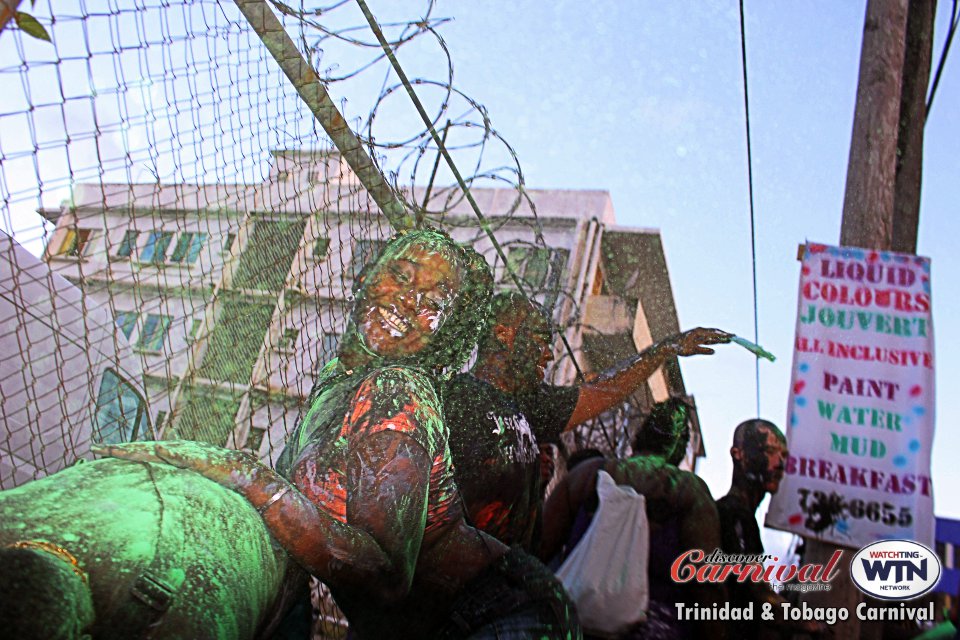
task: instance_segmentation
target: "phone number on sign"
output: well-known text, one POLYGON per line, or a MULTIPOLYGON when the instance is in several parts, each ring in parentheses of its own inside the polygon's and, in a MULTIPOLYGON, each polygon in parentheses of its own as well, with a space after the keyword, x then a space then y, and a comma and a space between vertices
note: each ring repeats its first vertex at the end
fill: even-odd
POLYGON ((853 519, 865 519, 888 526, 907 527, 913 523, 913 516, 909 507, 905 506, 898 507, 888 502, 866 501, 859 499, 847 500, 842 496, 834 492, 828 494, 821 491, 812 491, 808 489, 799 489, 799 505, 802 512, 808 516, 807 528, 817 528, 812 523, 834 522, 844 516, 848 516, 853 519))

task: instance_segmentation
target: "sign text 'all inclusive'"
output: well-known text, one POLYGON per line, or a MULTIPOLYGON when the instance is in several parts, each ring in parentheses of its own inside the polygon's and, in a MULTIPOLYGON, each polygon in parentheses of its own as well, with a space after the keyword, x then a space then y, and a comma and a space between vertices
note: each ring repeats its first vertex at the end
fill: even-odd
POLYGON ((910 255, 808 244, 802 262, 787 432, 790 453, 782 486, 772 500, 766 525, 846 546, 860 546, 882 539, 900 538, 933 543, 933 513, 930 459, 934 425, 934 358, 929 259, 910 255))

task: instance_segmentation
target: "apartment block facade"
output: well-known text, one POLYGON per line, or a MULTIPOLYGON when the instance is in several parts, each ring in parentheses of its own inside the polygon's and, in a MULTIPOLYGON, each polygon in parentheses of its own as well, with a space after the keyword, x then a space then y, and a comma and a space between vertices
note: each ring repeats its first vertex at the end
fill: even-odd
MULTIPOLYGON (((334 355, 346 321, 356 274, 394 231, 336 152, 276 151, 260 184, 82 184, 75 186, 72 201, 40 213, 56 226, 43 255, 49 266, 82 289, 88 303, 108 309, 142 360, 151 415, 158 437, 196 439, 249 450, 274 461, 297 421, 320 367, 334 355)), ((507 260, 503 261, 463 196, 454 190, 431 189, 428 218, 485 255, 501 288, 515 287, 509 269, 519 276, 526 290, 551 310, 568 347, 557 339, 550 379, 559 384, 573 383, 578 375, 601 369, 679 330, 661 239, 657 230, 618 227, 609 193, 597 190, 526 190, 479 188, 471 190, 507 260)), ((570 446, 596 445, 622 450, 633 427, 652 402, 686 390, 676 361, 665 364, 631 400, 598 423, 581 429, 570 446)), ((703 454, 696 415, 688 465, 703 454)), ((407 198, 422 203, 428 189, 418 190, 407 198)))

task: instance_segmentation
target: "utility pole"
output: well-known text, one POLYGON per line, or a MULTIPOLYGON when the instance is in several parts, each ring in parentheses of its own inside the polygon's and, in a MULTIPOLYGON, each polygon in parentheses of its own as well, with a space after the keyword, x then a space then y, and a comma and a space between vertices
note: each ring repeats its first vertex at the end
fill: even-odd
POLYGON ((896 168, 902 81, 909 0, 868 0, 861 53, 858 87, 847 174, 840 241, 841 245, 888 251, 892 245, 894 213, 896 168))
POLYGON ((909 4, 899 124, 892 245, 892 250, 904 253, 916 253, 922 176, 923 142, 927 111, 927 96, 931 67, 934 21, 937 4, 936 0, 910 0, 909 4))
MULTIPOLYGON (((894 231, 898 142, 901 120, 901 100, 909 7, 914 3, 909 0, 867 0, 855 110, 844 199, 840 245, 890 251, 894 231)), ((805 602, 814 607, 843 607, 850 613, 848 619, 829 628, 830 637, 840 640, 856 640, 861 638, 861 626, 855 611, 863 596, 852 582, 849 571, 840 571, 828 592, 808 592, 805 602)), ((824 564, 839 547, 807 537, 804 561, 824 564)))

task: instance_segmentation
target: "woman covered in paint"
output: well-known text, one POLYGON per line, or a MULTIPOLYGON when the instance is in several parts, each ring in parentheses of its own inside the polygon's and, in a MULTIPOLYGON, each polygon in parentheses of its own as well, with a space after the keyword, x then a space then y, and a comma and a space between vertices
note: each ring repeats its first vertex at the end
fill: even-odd
POLYGON ((311 395, 310 407, 282 453, 277 473, 238 453, 197 443, 144 443, 109 448, 108 454, 139 460, 161 460, 198 472, 244 495, 262 514, 268 529, 299 563, 329 585, 357 638, 466 638, 471 637, 564 638, 580 636, 574 612, 560 584, 540 563, 467 525, 453 475, 442 408, 433 384, 444 369, 457 371, 468 356, 483 325, 492 288, 492 277, 482 257, 435 230, 419 230, 396 235, 361 275, 351 316, 337 358, 325 367, 311 395))
POLYGON ((726 624, 716 621, 685 622, 677 619, 677 602, 708 606, 725 601, 725 592, 721 584, 691 582, 679 585, 671 578, 671 565, 678 556, 690 549, 714 550, 720 546, 720 531, 717 510, 708 488, 700 477, 676 467, 684 457, 689 440, 688 405, 682 400, 674 398, 655 405, 638 430, 633 446, 634 456, 621 460, 594 459, 581 463, 561 480, 546 502, 541 557, 549 559, 572 550, 586 532, 590 519, 598 507, 596 488, 598 471, 605 470, 618 485, 630 486, 645 497, 650 533, 648 576, 650 599, 646 620, 620 635, 619 640, 642 638, 649 640, 680 640, 684 638, 709 638, 720 640, 726 636, 726 624))

